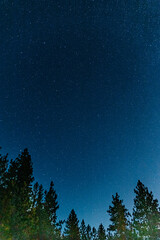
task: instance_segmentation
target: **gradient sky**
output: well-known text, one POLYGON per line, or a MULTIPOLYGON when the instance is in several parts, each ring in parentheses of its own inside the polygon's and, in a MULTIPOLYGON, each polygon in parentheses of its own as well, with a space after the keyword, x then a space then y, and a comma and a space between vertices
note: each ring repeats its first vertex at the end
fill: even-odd
POLYGON ((70 211, 74 208, 80 221, 83 217, 86 222, 96 227, 102 222, 106 229, 109 223, 106 211, 111 203, 111 196, 117 192, 124 201, 127 208, 131 211, 133 206, 134 190, 139 178, 153 193, 160 201, 160 0, 140 0, 55 0, 5 0, 0 2, 0 133, 0 144, 4 153, 9 152, 9 158, 14 158, 27 146, 32 157, 35 179, 42 183, 45 189, 53 179, 60 206, 58 213, 59 218, 66 219, 70 211))

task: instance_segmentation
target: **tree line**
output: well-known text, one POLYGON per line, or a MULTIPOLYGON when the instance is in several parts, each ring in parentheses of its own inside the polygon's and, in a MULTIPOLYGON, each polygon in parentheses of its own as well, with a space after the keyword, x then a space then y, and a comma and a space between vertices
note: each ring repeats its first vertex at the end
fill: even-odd
POLYGON ((102 223, 99 225, 98 229, 89 225, 86 225, 84 219, 80 223, 74 210, 72 208, 67 220, 62 221, 57 219, 57 211, 59 208, 56 191, 55 191, 53 182, 51 180, 49 190, 44 190, 42 185, 34 181, 31 157, 27 149, 26 149, 14 160, 8 160, 8 154, 4 155, 0 154, 0 239, 3 240, 128 240, 132 239, 139 240, 147 239, 151 240, 160 239, 160 232, 159 228, 160 220, 160 209, 158 204, 158 200, 153 198, 153 193, 148 190, 141 181, 138 181, 136 188, 134 190, 135 195, 132 215, 128 211, 117 193, 112 198, 112 202, 107 211, 106 212, 110 217, 110 225, 106 230, 102 223))

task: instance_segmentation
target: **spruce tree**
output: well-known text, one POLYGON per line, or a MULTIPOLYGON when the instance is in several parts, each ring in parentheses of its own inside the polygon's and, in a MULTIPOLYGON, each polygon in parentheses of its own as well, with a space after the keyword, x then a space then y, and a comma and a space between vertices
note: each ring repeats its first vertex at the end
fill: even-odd
POLYGON ((92 230, 92 240, 97 240, 97 231, 95 227, 93 227, 92 230))
POLYGON ((9 221, 9 226, 10 232, 13 237, 13 238, 20 239, 28 239, 29 234, 30 230, 30 223, 29 218, 31 207, 31 195, 32 191, 33 173, 31 158, 27 149, 25 149, 15 160, 11 160, 7 174, 8 182, 7 188, 9 200, 9 214, 10 212, 9 221))
POLYGON ((74 210, 72 209, 66 222, 66 226, 64 230, 65 239, 68 240, 80 240, 80 235, 78 223, 79 223, 77 216, 74 210))
POLYGON ((39 218, 37 208, 38 202, 37 204, 39 191, 39 186, 38 182, 36 182, 33 187, 32 194, 32 199, 31 197, 32 201, 31 212, 30 218, 31 226, 31 230, 30 234, 32 239, 37 239, 39 226, 39 218))
MULTIPOLYGON (((43 186, 37 183, 36 182, 32 188, 33 176, 33 171, 31 158, 26 148, 15 160, 8 161, 7 156, 2 156, 0 153, 0 239, 5 240, 13 239, 14 240, 29 240, 33 239, 38 240, 56 240, 60 239, 61 234, 57 226, 57 216, 56 212, 59 207, 57 200, 57 195, 53 187, 54 187, 53 182, 51 182, 49 190, 44 193, 43 186)), ((58 226, 62 226, 63 221, 60 221, 58 226)))
POLYGON ((87 240, 87 233, 85 224, 84 219, 83 219, 80 226, 80 239, 83 240, 87 240))
POLYGON ((57 195, 54 189, 54 186, 53 181, 51 181, 49 191, 47 192, 46 190, 45 193, 44 208, 46 216, 47 217, 46 222, 48 222, 48 231, 50 236, 53 235, 54 239, 59 238, 60 233, 57 224, 58 226, 57 219, 57 211, 59 208, 58 202, 57 199, 57 195))
POLYGON ((38 234, 38 239, 40 239, 41 240, 44 234, 45 227, 44 222, 44 207, 43 202, 44 192, 42 184, 40 186, 39 184, 38 194, 36 206, 36 213, 38 221, 37 224, 38 230, 37 228, 38 232, 37 232, 38 234))
POLYGON ((4 156, 3 157, 0 153, 0 239, 3 239, 4 237, 9 238, 10 234, 9 222, 10 220, 10 199, 9 197, 10 193, 8 189, 8 165, 9 163, 8 158, 8 154, 4 156))
POLYGON ((159 233, 158 227, 160 220, 160 216, 158 204, 158 200, 153 198, 153 196, 152 192, 149 192, 147 187, 145 187, 143 183, 140 181, 138 181, 137 185, 134 191, 136 195, 136 196, 134 200, 133 217, 133 228, 135 235, 137 232, 137 238, 140 239, 144 239, 145 236, 148 239, 153 240, 158 238, 158 231, 159 233))
POLYGON ((52 236, 53 238, 53 233, 51 229, 51 225, 49 219, 49 217, 45 209, 44 204, 44 192, 42 184, 40 185, 37 183, 35 183, 33 189, 32 201, 32 205, 31 214, 32 212, 31 221, 32 221, 31 228, 32 228, 31 235, 31 239, 43 240, 44 239, 51 239, 52 236))
POLYGON ((53 181, 51 181, 50 186, 49 192, 45 191, 45 204, 44 202, 45 209, 48 215, 49 219, 51 223, 51 224, 55 226, 56 225, 57 215, 57 211, 59 208, 58 202, 57 199, 57 195, 54 189, 54 186, 53 181))
POLYGON ((103 225, 104 224, 100 224, 98 230, 98 240, 106 240, 106 236, 105 229, 103 225))
POLYGON ((112 206, 109 206, 109 210, 106 212, 108 212, 110 216, 110 220, 112 223, 111 225, 110 223, 108 230, 111 234, 111 236, 113 236, 117 238, 115 239, 126 240, 127 238, 128 233, 128 229, 129 223, 128 218, 130 215, 128 211, 123 204, 123 200, 121 200, 117 192, 115 196, 112 196, 113 200, 112 201, 112 206))
POLYGON ((92 238, 92 234, 91 227, 88 223, 86 230, 87 234, 87 240, 91 240, 92 238))

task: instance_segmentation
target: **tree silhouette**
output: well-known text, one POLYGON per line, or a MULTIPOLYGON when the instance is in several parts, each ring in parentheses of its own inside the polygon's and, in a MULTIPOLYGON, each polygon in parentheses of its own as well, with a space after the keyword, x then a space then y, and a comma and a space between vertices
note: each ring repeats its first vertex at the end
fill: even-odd
POLYGON ((92 230, 92 238, 93 240, 97 240, 97 231, 95 227, 93 227, 92 230))
POLYGON ((57 215, 57 211, 59 207, 57 200, 57 195, 54 189, 54 186, 53 181, 51 181, 50 186, 49 192, 45 191, 45 209, 49 217, 49 219, 52 225, 56 225, 57 215))
POLYGON ((46 190, 45 193, 44 208, 47 219, 46 221, 48 222, 50 230, 50 235, 52 235, 54 236, 54 240, 57 236, 58 235, 60 235, 57 226, 57 211, 59 208, 59 206, 57 200, 57 195, 54 189, 54 186, 53 181, 51 181, 49 191, 47 192, 46 190))
POLYGON ((57 211, 59 207, 56 191, 55 191, 53 182, 50 183, 49 191, 44 191, 43 186, 37 182, 33 184, 33 170, 31 156, 26 148, 15 160, 8 161, 8 155, 2 156, 0 153, 0 239, 3 240, 71 240, 131 240, 135 239, 140 240, 146 238, 150 240, 157 240, 159 236, 158 226, 160 222, 160 215, 158 203, 158 200, 153 198, 153 195, 139 180, 134 191, 136 195, 134 202, 133 214, 131 223, 128 219, 131 216, 117 193, 112 198, 112 204, 107 212, 109 213, 111 223, 106 233, 103 224, 99 225, 98 232, 94 227, 92 228, 88 223, 87 228, 83 219, 79 228, 79 222, 76 214, 74 210, 71 211, 67 220, 65 228, 62 235, 62 225, 65 221, 57 220, 57 211))
POLYGON ((158 204, 158 200, 153 198, 153 196, 152 192, 149 192, 147 187, 144 186, 141 181, 138 181, 137 185, 134 191, 136 195, 135 200, 134 198, 133 218, 133 229, 135 234, 138 233, 137 239, 142 239, 145 237, 148 239, 157 239, 159 230, 158 231, 158 227, 160 220, 160 216, 158 204))
POLYGON ((88 223, 86 230, 87 234, 87 240, 91 240, 92 238, 92 234, 91 227, 88 223))
POLYGON ((79 221, 78 222, 77 216, 74 210, 72 209, 66 222, 66 226, 64 231, 65 239, 70 240, 80 240, 80 234, 78 225, 79 221))
POLYGON ((9 222, 10 218, 10 203, 8 185, 8 166, 9 162, 7 156, 8 158, 8 155, 2 156, 0 153, 0 238, 4 238, 3 237, 5 234, 6 238, 10 236, 9 222))
POLYGON ((98 240, 106 240, 106 236, 105 229, 103 225, 104 224, 100 224, 98 230, 98 240))
POLYGON ((32 166, 31 157, 27 149, 25 149, 15 160, 11 160, 7 173, 7 177, 8 181, 7 188, 8 210, 9 211, 8 218, 8 228, 12 236, 17 239, 18 238, 28 239, 30 228, 30 223, 29 219, 31 206, 32 184, 33 180, 34 180, 33 175, 33 170, 32 166))
POLYGON ((80 239, 83 240, 87 240, 87 233, 85 224, 84 219, 83 219, 80 226, 80 239))
POLYGON ((108 231, 118 239, 125 240, 127 239, 127 235, 129 223, 128 218, 130 214, 129 215, 128 211, 123 204, 123 202, 120 198, 118 194, 117 192, 115 196, 112 196, 113 200, 112 201, 112 206, 109 206, 109 210, 106 212, 108 212, 110 216, 110 221, 113 223, 109 225, 108 231))

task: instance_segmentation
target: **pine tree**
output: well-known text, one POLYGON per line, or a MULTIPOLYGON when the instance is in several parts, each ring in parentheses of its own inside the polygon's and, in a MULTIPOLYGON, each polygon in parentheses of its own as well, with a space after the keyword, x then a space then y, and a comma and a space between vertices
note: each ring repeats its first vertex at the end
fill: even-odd
POLYGON ((80 226, 80 239, 83 240, 87 240, 87 235, 86 237, 87 233, 85 224, 84 219, 83 219, 80 226))
POLYGON ((138 239, 142 239, 145 237, 150 240, 157 239, 158 235, 158 225, 160 221, 160 216, 158 204, 158 200, 153 198, 153 196, 152 192, 149 192, 147 187, 144 186, 141 181, 138 181, 137 185, 134 191, 136 195, 136 196, 134 200, 133 217, 133 228, 135 233, 138 233, 138 239))
POLYGON ((52 235, 53 235, 55 240, 58 236, 58 239, 60 234, 58 227, 56 226, 58 225, 57 220, 57 211, 59 208, 59 207, 57 199, 57 195, 54 189, 54 186, 53 181, 51 181, 49 191, 45 191, 45 195, 44 208, 46 216, 47 217, 46 222, 48 222, 48 232, 50 232, 50 237, 52 235), (49 230, 50 228, 50 231, 49 230))
POLYGON ((105 229, 103 225, 104 224, 100 224, 98 230, 98 240, 106 240, 106 236, 105 229))
POLYGON ((97 240, 97 231, 95 227, 93 227, 92 230, 92 240, 97 240))
MULTIPOLYGON (((32 240, 30 239, 39 240, 56 240, 60 239, 61 234, 59 229, 58 230, 57 216, 56 212, 59 207, 57 200, 57 195, 53 187, 54 187, 53 182, 51 182, 49 190, 44 193, 43 186, 37 183, 36 182, 32 188, 33 176, 33 171, 31 157, 26 148, 15 160, 8 161, 7 156, 2 156, 0 153, 0 239, 5 240, 13 239, 14 240, 32 240)), ((59 221, 59 227, 63 225, 63 221, 59 221)))
POLYGON ((41 237, 43 237, 45 225, 44 227, 44 207, 43 202, 44 192, 42 184, 40 186, 39 184, 38 194, 36 206, 36 213, 38 221, 37 223, 39 224, 37 224, 38 230, 38 238, 39 240, 44 239, 41 237))
POLYGON ((110 216, 110 220, 112 223, 111 225, 110 223, 108 230, 111 234, 117 238, 115 239, 125 240, 127 239, 128 229, 129 223, 128 218, 130 215, 128 212, 128 211, 123 204, 123 200, 121 200, 120 201, 119 196, 117 192, 115 196, 116 197, 112 196, 113 199, 112 204, 114 206, 109 206, 109 210, 106 212, 108 212, 110 216))
POLYGON ((20 239, 28 239, 30 228, 29 216, 31 208, 31 199, 33 176, 33 170, 32 166, 31 157, 29 154, 27 149, 25 149, 15 160, 11 160, 7 173, 8 185, 7 183, 8 200, 9 204, 8 205, 8 209, 10 214, 9 217, 9 226, 10 232, 13 237, 13 238, 20 239))
POLYGON ((6 239, 3 237, 9 238, 10 234, 9 224, 10 218, 10 201, 9 196, 10 194, 8 190, 8 165, 9 163, 8 158, 8 154, 4 156, 3 157, 0 153, 0 239, 6 239))
POLYGON ((77 216, 74 210, 72 209, 70 214, 66 222, 66 226, 64 231, 65 239, 68 240, 80 240, 80 235, 79 228, 78 224, 79 222, 77 218, 77 216))
POLYGON ((39 190, 39 186, 38 182, 36 182, 33 187, 32 194, 32 198, 31 196, 32 202, 31 209, 30 220, 31 226, 31 230, 30 234, 32 239, 37 239, 39 228, 39 218, 37 208, 38 208, 37 204, 38 205, 37 201, 38 201, 39 190))
POLYGON ((92 238, 92 234, 91 227, 88 223, 86 230, 87 234, 87 240, 91 240, 92 238))
POLYGON ((53 181, 51 181, 50 186, 49 192, 45 191, 45 209, 48 214, 50 222, 51 222, 51 224, 55 226, 56 225, 57 215, 57 211, 59 208, 59 206, 57 200, 57 195, 54 189, 54 186, 53 181))
POLYGON ((51 225, 50 223, 48 214, 45 209, 44 204, 44 192, 42 184, 40 185, 37 183, 35 183, 33 189, 32 199, 31 218, 31 239, 41 240, 46 239, 51 239, 52 236, 53 238, 53 233, 51 233, 51 225))

